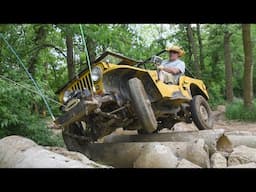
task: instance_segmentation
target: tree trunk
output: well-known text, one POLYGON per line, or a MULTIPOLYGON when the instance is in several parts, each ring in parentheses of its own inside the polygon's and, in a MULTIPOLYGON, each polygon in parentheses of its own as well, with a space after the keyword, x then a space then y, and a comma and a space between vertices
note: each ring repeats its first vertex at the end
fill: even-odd
POLYGON ((75 76, 75 68, 73 56, 73 39, 72 34, 67 32, 66 36, 66 40, 67 54, 67 60, 68 76, 69 80, 73 79, 75 76))
POLYGON ((39 26, 35 25, 35 35, 34 44, 37 45, 36 50, 34 50, 32 55, 29 61, 28 62, 28 66, 29 64, 28 71, 32 74, 30 75, 35 76, 36 69, 36 65, 40 51, 42 50, 42 47, 40 46, 45 40, 47 36, 47 31, 45 25, 44 26, 43 24, 39 26))
MULTIPOLYGON (((192 52, 191 43, 188 41, 188 55, 189 61, 191 61, 192 68, 194 68, 194 62, 192 58, 192 52)), ((187 41, 188 39, 189 41, 189 36, 188 32, 187 27, 183 26, 185 25, 180 25, 184 28, 185 28, 187 33, 186 32, 187 36, 187 41)))
POLYGON ((97 45, 95 41, 96 40, 94 40, 89 37, 88 36, 87 41, 88 51, 90 59, 91 65, 96 59, 96 51, 95 53, 96 49, 96 45, 97 45))
POLYGON ((48 81, 48 63, 46 62, 45 61, 44 66, 45 71, 43 77, 44 81, 48 81))
POLYGON ((203 46, 202 42, 201 33, 200 24, 196 24, 197 28, 197 34, 199 47, 199 51, 200 65, 202 72, 204 69, 204 61, 203 46))
POLYGON ((219 65, 219 59, 220 61, 219 55, 217 51, 214 51, 211 56, 212 63, 211 64, 211 75, 213 80, 218 73, 218 71, 216 70, 218 63, 219 65))
POLYGON ((225 32, 224 33, 224 54, 225 72, 225 78, 226 94, 226 98, 228 102, 232 102, 233 100, 233 91, 232 74, 233 76, 232 69, 231 57, 230 46, 230 40, 232 33, 230 33, 227 31, 225 32))
MULTIPOLYGON (((188 35, 187 28, 186 30, 186 25, 184 24, 180 24, 178 25, 179 27, 179 31, 181 31, 183 35, 182 34, 182 38, 178 39, 181 41, 185 41, 187 42, 189 38, 188 35)), ((186 52, 188 53, 186 53, 189 63, 186 63, 186 65, 192 65, 191 60, 192 62, 192 56, 191 47, 190 43, 187 43, 186 47, 183 47, 187 50, 186 52)))
POLYGON ((187 29, 188 39, 192 49, 192 51, 194 66, 193 64, 194 70, 195 72, 197 77, 200 77, 200 68, 198 55, 198 51, 196 43, 194 37, 192 29, 190 24, 187 24, 187 29))
POLYGON ((242 24, 242 33, 243 39, 244 55, 245 59, 244 64, 244 73, 243 84, 244 82, 243 90, 244 102, 244 106, 249 109, 252 109, 253 107, 253 71, 252 52, 251 31, 251 25, 249 24, 242 24))
MULTIPOLYGON (((28 70, 30 74, 34 77, 36 76, 36 64, 37 64, 40 52, 44 47, 40 45, 44 44, 45 41, 47 36, 47 29, 46 25, 42 24, 38 25, 34 25, 35 35, 34 42, 35 46, 35 51, 34 49, 31 55, 31 57, 28 62, 28 70)), ((34 113, 38 114, 39 112, 39 107, 37 102, 33 101, 32 102, 32 113, 34 113)))
POLYGON ((159 37, 158 42, 161 48, 164 49, 166 48, 166 41, 163 35, 164 31, 164 29, 163 24, 160 24, 160 27, 158 33, 159 31, 159 37))

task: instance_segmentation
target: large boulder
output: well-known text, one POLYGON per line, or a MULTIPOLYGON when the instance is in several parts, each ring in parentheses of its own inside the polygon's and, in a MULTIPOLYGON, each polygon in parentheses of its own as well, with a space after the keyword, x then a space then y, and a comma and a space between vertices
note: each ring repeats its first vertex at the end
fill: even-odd
POLYGON ((256 163, 252 162, 251 163, 241 164, 227 167, 230 168, 256 168, 256 163))
POLYGON ((201 168, 201 167, 185 159, 181 159, 178 163, 177 168, 201 168))
POLYGON ((177 123, 174 125, 172 129, 173 129, 173 131, 177 132, 181 132, 194 131, 198 131, 198 128, 192 123, 188 124, 184 122, 181 122, 177 123))
POLYGON ((153 143, 151 144, 146 146, 144 150, 141 152, 139 156, 134 163, 133 167, 136 168, 174 168, 177 166, 178 160, 178 159, 169 148, 159 143, 153 143))
POLYGON ((198 139, 193 142, 191 142, 191 144, 187 146, 186 154, 180 154, 180 157, 186 158, 188 160, 201 167, 206 168, 210 168, 210 164, 209 153, 208 147, 205 143, 204 139, 198 139))
POLYGON ((75 160, 81 162, 87 166, 91 167, 100 168, 109 168, 112 166, 107 166, 100 164, 97 163, 91 160, 81 153, 72 151, 68 151, 67 149, 59 147, 50 147, 46 146, 48 147, 43 147, 46 149, 53 152, 64 156, 73 160, 75 160))
POLYGON ((90 160, 86 161, 87 160, 81 161, 75 160, 53 152, 45 149, 41 146, 37 145, 34 141, 20 136, 9 136, 0 140, 0 167, 3 168, 84 168, 105 167, 107 166, 102 166, 98 164, 96 167, 94 163, 93 165, 90 160))
POLYGON ((211 167, 214 168, 226 168, 227 166, 227 159, 220 153, 217 152, 215 153, 211 156, 210 163, 211 161, 211 167))
POLYGON ((234 150, 230 155, 228 159, 228 166, 234 166, 236 165, 249 163, 254 162, 256 163, 256 149, 254 148, 252 148, 242 145, 235 148, 234 149, 234 150))
POLYGON ((225 134, 228 139, 231 143, 233 147, 238 147, 236 146, 244 145, 248 147, 255 148, 256 148, 256 135, 253 135, 251 132, 251 135, 246 135, 247 133, 245 132, 243 133, 240 134, 242 135, 239 135, 235 133, 234 134, 230 133, 225 134))
POLYGON ((226 109, 225 105, 218 105, 216 110, 211 113, 213 113, 213 117, 216 121, 221 120, 225 120, 226 118, 225 117, 225 113, 226 109))

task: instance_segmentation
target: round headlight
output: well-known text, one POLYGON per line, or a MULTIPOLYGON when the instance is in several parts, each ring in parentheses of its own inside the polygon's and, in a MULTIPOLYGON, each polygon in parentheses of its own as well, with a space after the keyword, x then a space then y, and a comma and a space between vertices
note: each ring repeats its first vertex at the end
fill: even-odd
POLYGON ((65 91, 64 94, 63 99, 64 103, 67 102, 70 97, 71 91, 65 91))
POLYGON ((93 67, 92 69, 92 73, 91 76, 93 81, 96 82, 102 77, 102 72, 101 68, 96 66, 97 67, 93 67))

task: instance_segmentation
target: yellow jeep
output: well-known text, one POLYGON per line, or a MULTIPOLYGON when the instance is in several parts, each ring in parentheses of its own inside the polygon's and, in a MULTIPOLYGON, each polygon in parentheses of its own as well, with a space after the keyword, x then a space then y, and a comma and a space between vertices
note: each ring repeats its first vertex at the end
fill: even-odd
POLYGON ((213 128, 213 123, 211 110, 207 102, 209 98, 206 87, 202 80, 189 77, 184 75, 180 76, 177 84, 166 84, 158 79, 158 70, 150 70, 146 68, 146 64, 149 60, 142 62, 131 59, 119 54, 108 51, 106 51, 92 64, 91 73, 89 69, 85 69, 79 73, 76 77, 67 83, 55 93, 59 94, 59 100, 64 104, 61 108, 63 114, 55 122, 63 127, 63 137, 67 145, 69 145, 67 140, 72 137, 73 139, 80 138, 89 142, 92 142, 111 133, 117 128, 121 127, 125 130, 137 130, 139 134, 156 133, 164 128, 171 129, 175 123, 183 121, 189 123, 193 121, 200 130, 213 128))

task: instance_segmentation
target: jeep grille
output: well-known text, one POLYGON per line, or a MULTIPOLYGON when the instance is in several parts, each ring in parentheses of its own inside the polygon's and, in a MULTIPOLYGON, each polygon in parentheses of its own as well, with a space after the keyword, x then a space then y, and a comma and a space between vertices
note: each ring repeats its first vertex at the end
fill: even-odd
POLYGON ((90 78, 89 72, 88 74, 84 76, 78 81, 72 85, 71 89, 74 91, 75 90, 84 90, 82 89, 86 88, 91 91, 93 90, 92 85, 91 76, 90 78))

